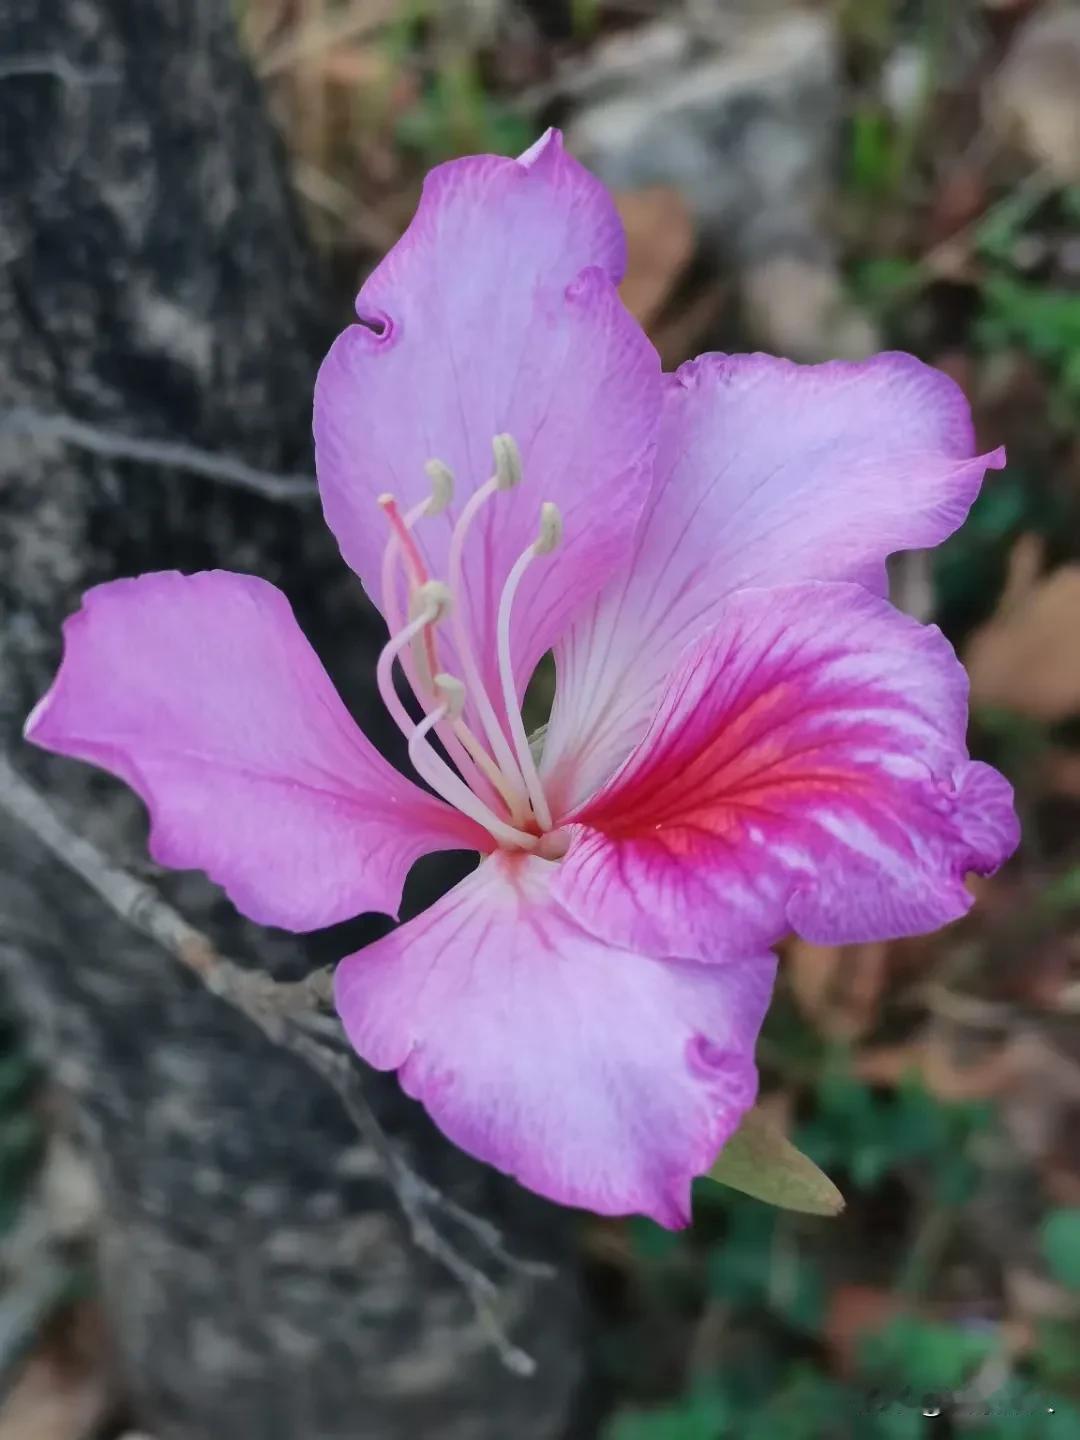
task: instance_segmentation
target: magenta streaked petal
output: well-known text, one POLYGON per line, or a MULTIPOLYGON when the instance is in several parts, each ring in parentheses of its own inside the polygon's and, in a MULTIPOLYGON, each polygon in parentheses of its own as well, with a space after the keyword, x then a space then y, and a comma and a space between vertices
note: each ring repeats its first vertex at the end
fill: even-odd
MULTIPOLYGON (((497 698, 495 623, 500 592, 513 562, 537 536, 541 503, 554 502, 563 514, 565 544, 530 568, 520 588, 512 625, 512 651, 520 687, 575 613, 626 560, 650 485, 661 384, 658 356, 618 298, 613 281, 622 266, 622 231, 609 197, 550 134, 520 160, 482 155, 440 166, 428 176, 418 211, 406 234, 363 286, 356 308, 369 325, 350 327, 336 340, 319 373, 315 398, 316 457, 324 512, 345 557, 377 604, 382 604, 380 567, 387 534, 376 497, 392 491, 404 511, 429 494, 424 462, 435 457, 452 467, 458 484, 449 510, 421 521, 415 535, 432 575, 446 580, 450 533, 467 500, 492 472, 491 438, 508 431, 521 447, 525 480, 515 491, 496 495, 479 514, 466 546, 462 595, 455 597, 474 643, 488 692, 497 698)), ((449 633, 439 636, 445 668, 461 673, 449 633)))
POLYGON ((705 961, 755 952, 778 941, 790 928, 820 944, 868 941, 930 931, 964 914, 972 902, 963 877, 996 869, 1017 846, 1018 831, 1008 783, 987 766, 969 761, 965 745, 967 678, 941 633, 898 613, 884 600, 854 584, 813 584, 736 592, 722 604, 714 631, 694 644, 678 667, 645 739, 611 782, 575 815, 576 838, 560 868, 556 893, 589 929, 614 943, 705 961))
POLYGON ((640 739, 679 649, 711 626, 723 596, 738 588, 813 580, 853 581, 885 594, 885 558, 894 551, 936 545, 962 523, 988 468, 1001 468, 1003 451, 976 457, 968 403, 952 379, 907 355, 890 352, 864 362, 805 366, 763 355, 706 355, 683 366, 667 383, 658 449, 657 479, 628 579, 614 583, 585 611, 558 648, 558 692, 543 764, 563 808, 568 809, 594 791, 640 739))
POLYGON ((717 967, 665 961, 607 946, 588 933, 551 899, 554 866, 537 858, 494 856, 422 916, 342 962, 336 977, 336 1003, 352 1045, 375 1068, 399 1071, 400 1081, 452 1141, 549 1198, 606 1214, 644 1213, 673 1228, 688 1222, 691 1178, 706 1170, 756 1095, 754 1047, 772 987, 776 963, 770 954, 717 967))
POLYGON ((150 853, 163 866, 203 869, 250 919, 296 931, 318 928, 372 909, 395 914, 406 874, 415 860, 431 850, 488 848, 487 837, 476 825, 400 776, 358 731, 294 618, 284 594, 256 577, 213 571, 187 576, 167 571, 104 584, 86 592, 82 609, 66 621, 64 657, 57 678, 26 724, 27 739, 46 749, 95 764, 128 782, 150 810, 150 853))

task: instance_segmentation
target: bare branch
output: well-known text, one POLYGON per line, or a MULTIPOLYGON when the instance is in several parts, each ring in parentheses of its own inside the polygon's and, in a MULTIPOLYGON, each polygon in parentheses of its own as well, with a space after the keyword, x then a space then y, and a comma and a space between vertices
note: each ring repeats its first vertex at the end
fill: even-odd
POLYGON ((316 497, 314 479, 308 475, 273 473, 253 467, 237 458, 203 450, 177 442, 127 436, 57 413, 40 412, 26 407, 17 407, 0 413, 0 433, 17 430, 36 438, 54 439, 107 458, 172 468, 229 486, 248 490, 275 501, 314 501, 316 497))
POLYGON ((498 1263, 535 1278, 550 1276, 551 1267, 509 1255, 495 1226, 465 1210, 411 1170, 385 1134, 364 1093, 362 1073, 349 1055, 318 1034, 332 991, 331 971, 323 968, 290 985, 252 971, 221 955, 205 935, 187 922, 148 885, 109 861, 93 843, 71 831, 32 784, 21 778, 7 760, 0 755, 0 809, 35 835, 53 856, 84 880, 118 917, 162 947, 199 978, 208 990, 240 1011, 270 1039, 300 1057, 334 1089, 351 1119, 375 1150, 417 1247, 451 1273, 468 1295, 478 1320, 504 1364, 516 1374, 529 1375, 536 1369, 532 1358, 509 1341, 497 1312, 498 1291, 492 1281, 456 1249, 437 1229, 431 1217, 437 1212, 465 1232, 498 1263))
POLYGON ((64 55, 58 53, 49 55, 37 54, 7 58, 0 62, 0 80, 27 77, 47 77, 55 79, 66 85, 95 85, 119 82, 119 72, 107 67, 88 69, 76 66, 64 55))

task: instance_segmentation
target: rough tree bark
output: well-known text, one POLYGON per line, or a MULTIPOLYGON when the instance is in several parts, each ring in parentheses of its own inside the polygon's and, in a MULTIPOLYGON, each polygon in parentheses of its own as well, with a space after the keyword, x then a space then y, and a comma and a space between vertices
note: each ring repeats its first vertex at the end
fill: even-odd
MULTIPOLYGON (((101 1261, 104 1293, 139 1419, 162 1440, 324 1440, 418 1436, 552 1440, 563 1433, 577 1374, 580 1316, 568 1266, 551 1282, 505 1277, 509 1329, 540 1365, 531 1382, 506 1374, 485 1344, 459 1289, 410 1247, 372 1153, 351 1130, 331 1092, 105 911, 93 895, 11 827, 0 834, 0 960, 6 982, 29 1016, 31 1035, 72 1105, 106 1199, 101 1261)), ((237 45, 226 0, 0 0, 0 103, 5 141, 0 154, 0 407, 64 413, 119 432, 187 441, 278 470, 310 468, 310 397, 315 366, 333 325, 283 180, 282 158, 237 45)), ((144 856, 145 817, 129 793, 83 766, 29 753, 18 741, 19 725, 58 663, 60 623, 90 583, 147 569, 221 567, 254 571, 282 585, 358 718, 379 738, 376 703, 366 678, 379 640, 315 507, 289 507, 172 470, 93 455, 0 417, 0 723, 3 742, 69 820, 120 862, 137 867, 144 856)), ((465 1204, 500 1221, 511 1249, 565 1260, 565 1218, 452 1151, 389 1081, 372 1076, 371 1099, 418 1169, 465 1204)), ((289 978, 348 951, 372 926, 343 927, 308 942, 247 927, 199 876, 157 876, 162 893, 225 946, 289 978)), ((432 873, 412 887, 414 907, 444 878, 432 873)))

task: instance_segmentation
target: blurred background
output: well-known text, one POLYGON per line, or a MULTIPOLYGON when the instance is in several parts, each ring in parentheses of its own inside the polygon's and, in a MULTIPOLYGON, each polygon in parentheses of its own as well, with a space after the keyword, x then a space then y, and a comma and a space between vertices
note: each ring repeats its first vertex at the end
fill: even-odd
MULTIPOLYGON (((691 1232, 563 1215, 484 1188, 392 1094, 384 1112, 425 1169, 501 1216, 520 1249, 556 1255, 561 1279, 511 1312, 516 1339, 540 1359, 536 1381, 500 1377, 475 1346, 445 1365, 446 1336, 464 1324, 454 1296, 385 1221, 363 1263, 308 1271, 296 1253, 264 1274, 281 1214, 250 1185, 229 1188, 227 1235, 185 1188, 193 1171, 289 1176, 294 1231, 388 1203, 355 1191, 361 1156, 335 1210, 292 1145, 233 1157, 238 1132, 257 1137, 250 1096, 162 1067, 170 1046, 197 1070, 234 1041, 189 1021, 191 989, 139 990, 173 962, 144 950, 126 971, 108 939, 94 973, 121 977, 109 994, 71 975, 100 941, 93 903, 46 940, 26 937, 51 899, 41 856, 24 861, 22 898, 5 911, 0 1087, 0 1440, 443 1436, 615 1440, 1069 1440, 1080 1435, 1080 6, 1034 0, 236 0, 218 5, 87 0, 50 9, 0 0, 0 110, 8 113, 0 261, 7 273, 5 415, 0 414, 0 524, 10 737, 57 657, 58 623, 87 579, 206 559, 283 582, 311 622, 351 585, 324 539, 291 537, 318 515, 295 514, 109 449, 108 435, 179 440, 276 469, 310 470, 305 422, 319 349, 348 319, 357 284, 408 223, 426 169, 463 152, 518 153, 552 122, 615 192, 630 238, 626 299, 671 367, 703 349, 762 349, 809 361, 903 347, 950 373, 970 396, 982 447, 1008 446, 962 531, 933 554, 905 557, 892 576, 898 605, 945 628, 972 674, 972 750, 1005 771, 1017 789, 1024 846, 958 926, 916 941, 832 950, 791 943, 758 1053, 768 1111, 846 1194, 839 1219, 802 1218, 703 1183, 691 1232), (332 1412, 273 1390, 281 1371, 323 1369, 341 1352, 332 1412), (378 1265, 382 1298, 320 1332, 335 1296, 369 1291, 378 1265), (43 433, 45 412, 98 425, 98 447, 43 433), (176 1250, 218 1256, 194 1299, 176 1250), (134 325, 124 303, 151 275, 154 323, 134 325), (259 1321, 280 1307, 293 1318, 271 1343, 259 1321), (144 1124, 142 1096, 168 1093, 144 1124), (238 1266, 260 1276, 248 1300, 238 1266), (257 1416, 260 1387, 278 1407, 257 1416)), ((35 777, 65 790, 69 818, 138 865, 142 820, 107 781, 70 781, 43 759, 35 777)), ((194 880, 159 882, 279 974, 304 970, 287 945, 239 924, 194 880)), ((343 659, 334 673, 361 715, 371 705, 343 659)), ((310 1096, 294 1118, 305 1134, 331 1103, 310 1096)), ((345 953, 337 931, 314 958, 345 953)))

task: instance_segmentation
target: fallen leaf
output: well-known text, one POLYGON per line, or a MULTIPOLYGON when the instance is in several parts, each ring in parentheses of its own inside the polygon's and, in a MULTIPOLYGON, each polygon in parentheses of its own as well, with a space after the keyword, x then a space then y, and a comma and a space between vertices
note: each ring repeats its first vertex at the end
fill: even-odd
POLYGON ((1015 1082, 1017 1071, 1017 1057, 1012 1047, 1007 1043, 971 1063, 962 1064, 949 1052, 942 1028, 930 1027, 919 1036, 900 1045, 874 1047, 862 1051, 852 1063, 855 1075, 869 1084, 895 1087, 913 1075, 917 1076, 930 1094, 945 1103, 988 1099, 1000 1094, 1015 1082))
POLYGON ((103 1324, 98 1307, 85 1301, 62 1316, 27 1360, 0 1409, 0 1440, 85 1440, 97 1433, 114 1403, 103 1324))
POLYGON ((729 298, 729 286, 716 279, 699 288, 683 305, 665 307, 662 317, 654 323, 650 331, 650 337, 660 357, 665 371, 672 372, 684 361, 700 351, 708 336, 716 331, 729 298))
POLYGON ((648 329, 657 319, 694 252, 695 244, 695 227, 689 207, 681 191, 671 186, 655 186, 642 189, 616 192, 614 198, 627 234, 628 262, 620 293, 623 302, 643 327, 648 329))
POLYGON ((851 1378, 859 1369, 859 1352, 867 1336, 884 1328, 893 1319, 907 1308, 907 1301, 894 1291, 872 1285, 840 1284, 832 1291, 822 1330, 824 1340, 832 1353, 837 1371, 843 1377, 851 1378))
POLYGON ((756 1107, 745 1114, 739 1128, 727 1143, 707 1174, 710 1179, 778 1207, 815 1215, 836 1216, 844 1207, 844 1198, 830 1179, 756 1107))
POLYGON ((785 952, 785 972, 800 1010, 822 1035, 835 1039, 856 1039, 871 1029, 876 1021, 888 967, 888 946, 881 943, 845 946, 819 946, 797 938, 790 943, 785 952))
POLYGON ((1058 746, 1050 746, 1040 758, 1038 777, 1040 788, 1072 800, 1080 800, 1080 753, 1058 746))
POLYGON ((989 116, 997 131, 1013 142, 1060 183, 1068 185, 1080 181, 1080 12, 1071 7, 1057 6, 1033 15, 1018 31, 1010 51, 990 82, 987 93, 989 116))
POLYGON ((1080 1315, 1080 1303, 1075 1296, 1052 1280, 1024 1265, 1017 1264, 1008 1266, 1005 1272, 1005 1288, 1010 1307, 1023 1317, 1041 1320, 1071 1320, 1080 1315))
POLYGON ((881 338, 873 321, 853 303, 834 264, 795 255, 781 254, 759 260, 747 267, 740 277, 745 323, 754 342, 775 353, 803 361, 817 361, 835 358, 863 359, 881 348, 881 338))
POLYGON ((1013 550, 1005 592, 994 616, 972 636, 964 656, 971 683, 972 701, 977 704, 1000 707, 1043 722, 1055 722, 1080 711, 1080 564, 1067 564, 1044 576, 1034 575, 1032 562, 1038 542, 1024 536, 1013 550))

